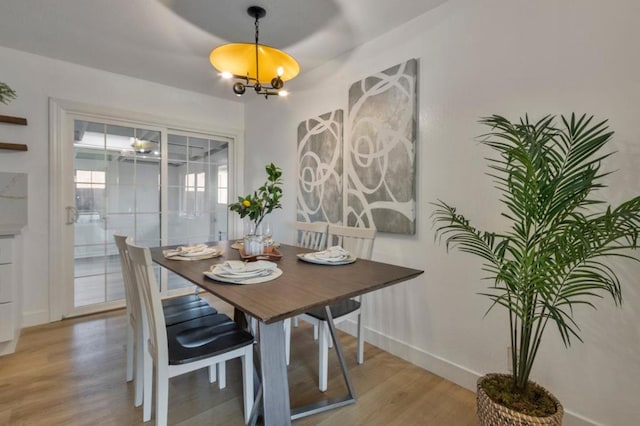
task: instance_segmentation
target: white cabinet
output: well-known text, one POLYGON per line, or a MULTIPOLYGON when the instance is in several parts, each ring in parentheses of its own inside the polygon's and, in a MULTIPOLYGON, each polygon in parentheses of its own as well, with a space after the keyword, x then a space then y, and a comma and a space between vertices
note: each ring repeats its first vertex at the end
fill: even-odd
POLYGON ((14 294, 13 257, 13 237, 0 237, 0 342, 4 342, 14 340, 17 326, 14 313, 15 299, 14 294))
POLYGON ((22 311, 21 304, 22 291, 21 287, 23 260, 20 254, 23 250, 21 234, 23 228, 27 225, 28 211, 27 207, 28 199, 28 177, 26 173, 0 172, 0 355, 4 355, 15 351, 20 332, 22 321, 22 311))
POLYGON ((0 262, 0 304, 9 303, 13 301, 12 292, 12 267, 11 263, 4 263, 0 262))

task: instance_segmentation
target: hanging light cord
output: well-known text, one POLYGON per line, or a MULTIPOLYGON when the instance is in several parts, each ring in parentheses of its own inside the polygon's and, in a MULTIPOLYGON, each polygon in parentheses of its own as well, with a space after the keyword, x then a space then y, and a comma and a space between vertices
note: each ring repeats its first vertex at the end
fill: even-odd
MULTIPOLYGON (((258 16, 256 16, 255 23, 255 46, 256 68, 256 83, 257 87, 261 87, 259 77, 259 65, 258 56, 259 34, 259 20, 258 16)), ((257 89, 255 90, 259 90, 261 89, 257 89)))

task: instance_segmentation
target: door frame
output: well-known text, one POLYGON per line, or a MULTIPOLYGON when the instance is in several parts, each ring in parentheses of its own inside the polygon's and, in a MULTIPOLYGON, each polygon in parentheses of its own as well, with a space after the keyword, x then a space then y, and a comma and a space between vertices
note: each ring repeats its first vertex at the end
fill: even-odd
MULTIPOLYGON (((150 126, 163 128, 163 148, 166 149, 166 132, 173 130, 223 136, 233 140, 229 148, 229 184, 228 195, 230 201, 236 199, 244 186, 244 142, 242 130, 208 126, 202 123, 194 123, 138 112, 116 109, 56 98, 49 98, 49 189, 50 193, 49 210, 49 314, 49 321, 58 321, 65 317, 74 308, 68 304, 72 301, 73 281, 73 268, 67 267, 68 256, 74 256, 65 249, 73 246, 65 226, 67 215, 65 208, 71 196, 72 187, 63 179, 64 173, 73 167, 73 157, 68 154, 69 148, 64 145, 73 138, 73 123, 75 119, 114 121, 137 127, 150 126)), ((228 228, 231 238, 235 238, 242 233, 242 222, 237 215, 229 215, 228 228)), ((82 314, 81 310, 77 309, 73 316, 82 314)))

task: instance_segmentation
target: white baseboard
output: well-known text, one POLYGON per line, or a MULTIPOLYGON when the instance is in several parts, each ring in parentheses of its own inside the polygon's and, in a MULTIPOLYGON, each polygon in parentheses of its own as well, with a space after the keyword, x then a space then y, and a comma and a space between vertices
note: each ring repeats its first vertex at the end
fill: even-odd
POLYGON ((22 317, 22 328, 29 327, 37 325, 45 324, 51 322, 49 316, 49 312, 46 310, 40 310, 42 311, 23 312, 22 317))
MULTIPOLYGON (((365 341, 411 363, 420 367, 476 393, 476 383, 481 374, 430 353, 372 329, 365 327, 365 341)), ((563 420, 564 426, 603 426, 598 423, 572 412, 565 407, 565 414, 563 420)), ((357 334, 357 327, 355 322, 347 319, 336 327, 354 336, 357 334)))
POLYGON ((7 342, 0 343, 0 356, 6 355, 14 353, 17 345, 18 339, 19 338, 15 338, 14 340, 7 342))
POLYGON ((21 335, 22 328, 49 323, 48 311, 39 311, 28 314, 23 313, 21 320, 22 320, 22 324, 20 330, 16 330, 15 337, 12 341, 5 342, 0 343, 0 356, 14 353, 21 335))

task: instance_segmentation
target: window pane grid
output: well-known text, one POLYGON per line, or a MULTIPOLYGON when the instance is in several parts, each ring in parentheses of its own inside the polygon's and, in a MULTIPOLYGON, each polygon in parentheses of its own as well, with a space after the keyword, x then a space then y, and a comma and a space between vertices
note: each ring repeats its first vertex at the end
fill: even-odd
MULTIPOLYGON (((172 243, 185 244, 215 240, 227 236, 227 171, 229 142, 224 138, 198 137, 175 135, 169 131, 165 138, 160 131, 79 120, 74 121, 74 185, 78 220, 74 227, 75 277, 74 301, 75 307, 101 304, 122 299, 123 291, 117 250, 113 242, 113 233, 133 236, 136 243, 145 246, 154 246, 172 243), (166 207, 167 241, 161 240, 161 185, 167 185, 166 207), (162 137, 167 141, 166 150, 161 149, 162 137), (161 165, 167 169, 166 176, 161 174, 161 165)), ((174 279, 171 283, 160 283, 163 291, 189 286, 186 282, 174 279)))

